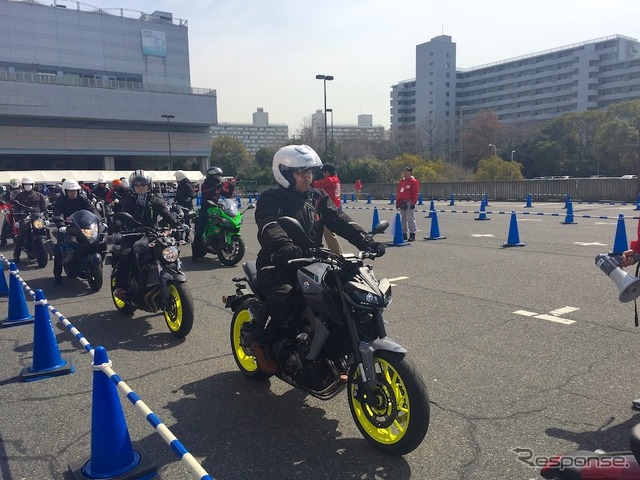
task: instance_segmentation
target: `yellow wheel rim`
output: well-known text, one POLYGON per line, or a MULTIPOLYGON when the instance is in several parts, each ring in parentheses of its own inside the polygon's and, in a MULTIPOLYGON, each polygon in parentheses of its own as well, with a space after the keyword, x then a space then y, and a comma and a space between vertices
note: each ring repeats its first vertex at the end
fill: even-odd
MULTIPOLYGON (((410 421, 410 405, 407 390, 403 380, 393 366, 383 359, 375 357, 377 375, 380 383, 374 390, 373 394, 376 398, 376 407, 372 408, 365 403, 360 403, 356 398, 357 385, 354 378, 350 392, 355 413, 358 421, 372 439, 382 444, 394 444, 401 440, 407 431, 410 421), (380 427, 380 422, 388 426, 380 427)), ((359 372, 356 368, 355 377, 359 377, 359 372)))
POLYGON ((234 354, 238 362, 245 371, 252 372, 257 370, 257 364, 254 355, 248 355, 244 348, 240 345, 241 335, 241 330, 243 325, 252 321, 252 317, 248 309, 244 309, 237 312, 235 318, 233 325, 233 344, 234 354))
POLYGON ((118 309, 121 309, 125 307, 126 303, 122 300, 115 296, 114 291, 115 293, 116 285, 115 286, 116 281, 113 277, 111 284, 112 298, 114 303, 118 309))
POLYGON ((182 323, 182 313, 183 315, 182 301, 181 297, 176 287, 172 284, 168 284, 167 289, 169 294, 173 300, 172 305, 167 306, 170 308, 165 308, 164 313, 165 319, 168 326, 171 331, 179 331, 182 323))

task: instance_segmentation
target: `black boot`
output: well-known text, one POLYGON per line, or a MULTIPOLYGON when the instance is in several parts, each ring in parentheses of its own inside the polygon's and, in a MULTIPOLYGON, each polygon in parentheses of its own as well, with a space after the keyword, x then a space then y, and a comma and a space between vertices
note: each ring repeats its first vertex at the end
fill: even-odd
POLYGON ((415 241, 415 233, 410 233, 408 241, 411 242, 415 241))
POLYGON ((21 250, 19 249, 15 249, 13 255, 13 261, 16 265, 20 263, 20 256, 21 250))

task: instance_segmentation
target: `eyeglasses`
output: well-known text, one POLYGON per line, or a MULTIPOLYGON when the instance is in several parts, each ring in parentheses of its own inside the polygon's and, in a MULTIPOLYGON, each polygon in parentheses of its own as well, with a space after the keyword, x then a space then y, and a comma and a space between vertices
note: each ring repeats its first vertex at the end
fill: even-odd
POLYGON ((313 175, 313 169, 311 168, 305 168, 307 169, 298 170, 294 170, 294 173, 298 173, 300 175, 313 175))

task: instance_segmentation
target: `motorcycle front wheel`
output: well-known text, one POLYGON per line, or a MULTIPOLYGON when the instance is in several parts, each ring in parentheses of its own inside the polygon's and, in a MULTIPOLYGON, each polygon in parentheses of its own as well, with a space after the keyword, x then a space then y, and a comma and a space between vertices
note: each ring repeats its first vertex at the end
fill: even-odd
POLYGON ((90 265, 88 279, 88 283, 91 289, 96 292, 100 290, 102 286, 103 282, 103 268, 101 264, 96 265, 90 265))
POLYGON ((394 456, 407 454, 418 447, 426 435, 430 419, 430 409, 428 395, 424 381, 414 365, 404 355, 385 351, 377 351, 374 355, 374 365, 378 383, 372 392, 373 398, 367 399, 362 386, 362 381, 357 366, 352 366, 349 373, 348 396, 350 411, 357 426, 364 438, 379 451, 385 454, 394 456))
POLYGON ((259 309, 260 302, 255 298, 250 298, 241 304, 239 308, 234 313, 231 321, 230 330, 230 340, 233 357, 240 371, 247 377, 254 380, 264 380, 270 377, 270 375, 262 371, 258 366, 252 350, 249 346, 243 346, 242 341, 243 331, 252 328, 251 324, 259 309))
POLYGON ((36 257, 37 263, 40 268, 44 268, 48 264, 49 255, 45 248, 43 242, 39 239, 34 240, 34 245, 36 253, 36 257))
POLYGON ((164 304, 164 315, 166 323, 173 335, 183 338, 186 337, 192 328, 194 319, 194 310, 192 297, 185 283, 170 283, 167 284, 169 296, 168 304, 164 304))
POLYGON ((245 251, 245 245, 243 240, 240 236, 235 236, 230 244, 223 239, 220 240, 216 251, 219 261, 226 266, 234 266, 243 258, 245 251))

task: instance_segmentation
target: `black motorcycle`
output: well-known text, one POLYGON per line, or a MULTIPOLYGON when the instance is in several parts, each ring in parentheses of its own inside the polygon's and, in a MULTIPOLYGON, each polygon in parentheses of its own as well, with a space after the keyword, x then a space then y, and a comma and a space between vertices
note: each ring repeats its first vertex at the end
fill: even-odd
POLYGON ((47 265, 50 255, 53 255, 55 247, 51 239, 51 234, 47 227, 46 212, 38 213, 35 208, 28 207, 16 201, 12 202, 23 210, 13 214, 16 224, 16 230, 24 225, 25 231, 21 248, 26 254, 28 259, 32 260, 36 260, 39 267, 43 269, 47 265))
MULTIPOLYGON (((426 435, 430 419, 430 407, 425 383, 414 364, 406 358, 406 350, 387 336, 383 311, 391 303, 391 285, 387 279, 377 281, 371 265, 365 265, 363 260, 376 258, 374 253, 363 252, 338 256, 323 248, 314 248, 297 220, 282 216, 278 221, 297 245, 308 245, 304 250, 307 258, 289 260, 288 264, 297 266, 296 311, 283 324, 280 337, 271 346, 279 368, 278 378, 322 400, 333 398, 346 388, 350 410, 357 427, 368 442, 381 452, 391 455, 404 455, 418 447, 426 435)), ((264 379, 270 376, 257 365, 252 348, 255 330, 263 327, 257 322, 265 322, 260 313, 266 297, 258 288, 255 262, 246 262, 243 266, 246 277, 233 279, 236 284, 236 294, 223 298, 226 307, 232 309, 230 336, 232 352, 237 365, 245 376, 255 379, 264 379)), ((381 222, 375 229, 379 234, 389 226, 388 222, 381 222)))
POLYGON ((175 231, 188 229, 187 225, 176 228, 153 228, 142 225, 126 212, 120 212, 113 215, 114 228, 123 233, 116 233, 110 237, 113 244, 108 262, 112 264, 111 285, 112 299, 117 310, 124 314, 131 314, 138 309, 153 313, 163 311, 166 323, 172 334, 178 337, 185 337, 192 329, 194 318, 194 310, 192 297, 186 285, 186 278, 182 270, 182 263, 179 257, 179 245, 186 243, 174 237, 175 231), (142 255, 134 252, 135 258, 130 268, 126 300, 115 296, 116 284, 116 276, 122 254, 129 254, 134 242, 146 237, 148 247, 142 255))
POLYGON ((69 217, 69 221, 57 217, 52 220, 59 225, 66 224, 60 227, 58 231, 60 246, 58 250, 62 257, 62 265, 66 275, 70 278, 77 278, 86 279, 92 291, 99 291, 103 284, 103 262, 106 255, 107 243, 106 226, 99 216, 87 210, 81 210, 74 213, 69 217))

